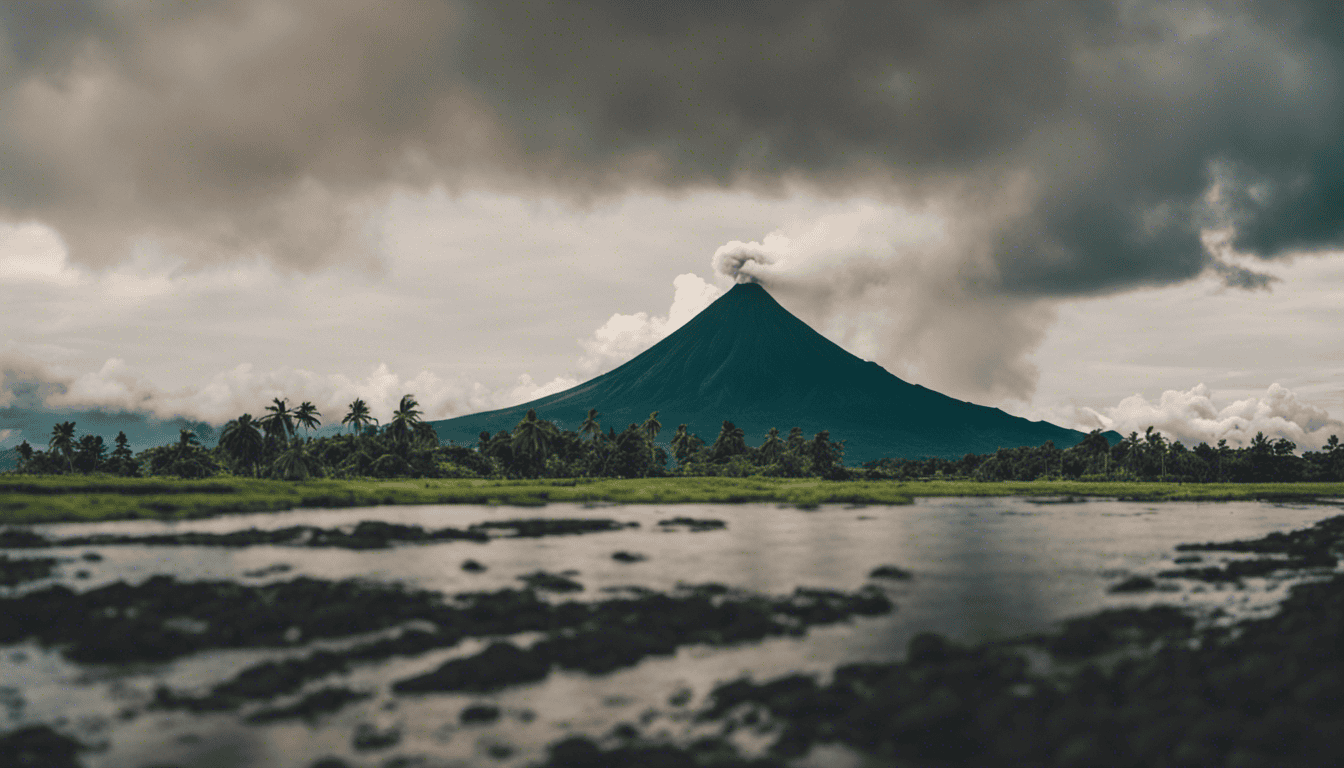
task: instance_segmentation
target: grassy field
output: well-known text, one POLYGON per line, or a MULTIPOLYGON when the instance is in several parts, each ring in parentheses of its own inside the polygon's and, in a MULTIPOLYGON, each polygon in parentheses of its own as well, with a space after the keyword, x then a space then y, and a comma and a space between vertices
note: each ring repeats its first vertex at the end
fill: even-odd
POLYGON ((1140 500, 1219 500, 1260 499, 1308 501, 1319 498, 1344 498, 1344 484, 1217 484, 1034 482, 985 483, 966 481, 893 482, 887 481, 836 482, 813 479, 733 478, 684 478, 508 481, 465 479, 443 480, 324 480, 293 482, 231 478, 201 480, 137 479, 91 476, 36 476, 0 475, 0 524, 136 518, 178 519, 307 507, 343 507, 394 504, 489 504, 535 506, 553 502, 678 503, 770 502, 808 507, 833 503, 906 504, 920 496, 1093 496, 1140 500))

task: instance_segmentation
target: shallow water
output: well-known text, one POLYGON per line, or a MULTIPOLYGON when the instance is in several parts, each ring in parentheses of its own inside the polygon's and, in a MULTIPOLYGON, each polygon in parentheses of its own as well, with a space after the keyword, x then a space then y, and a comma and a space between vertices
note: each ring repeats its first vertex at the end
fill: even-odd
MULTIPOLYGON (((545 744, 575 733, 602 736, 622 721, 638 724, 646 735, 662 731, 679 738, 695 730, 688 715, 716 683, 747 674, 762 678, 793 671, 820 672, 851 661, 898 659, 913 633, 932 630, 969 643, 1039 632, 1064 618, 1108 607, 1166 602, 1240 617, 1271 610, 1288 580, 1247 580, 1247 589, 1180 584, 1179 591, 1113 596, 1105 589, 1131 574, 1151 575, 1172 565, 1178 543, 1247 538, 1304 527, 1340 512, 1336 506, 1247 502, 1167 503, 988 499, 923 499, 910 506, 825 507, 809 511, 765 505, 685 505, 501 507, 473 506, 384 507, 260 514, 175 523, 144 521, 34 526, 48 536, 242 530, 305 524, 332 528, 376 519, 437 528, 516 518, 607 518, 640 524, 637 528, 575 536, 401 545, 372 551, 265 546, 245 548, 134 546, 77 547, 31 553, 66 558, 54 579, 78 589, 165 573, 181 579, 234 579, 256 584, 303 575, 326 579, 358 577, 453 593, 520 585, 517 576, 537 570, 574 571, 586 590, 571 599, 601 599, 604 588, 630 584, 665 591, 680 583, 717 582, 756 592, 786 594, 801 586, 851 590, 878 583, 899 607, 891 614, 733 648, 690 647, 602 677, 556 672, 543 682, 490 695, 391 695, 388 683, 480 649, 480 643, 361 667, 327 681, 374 693, 374 698, 310 722, 248 727, 233 713, 206 716, 143 710, 156 684, 203 689, 254 662, 282 654, 265 650, 208 652, 159 666, 89 667, 69 664, 55 652, 30 645, 0 649, 0 731, 31 722, 48 722, 104 750, 83 755, 87 766, 307 766, 320 756, 338 755, 355 765, 381 765, 393 756, 427 756, 423 765, 525 765, 543 756, 545 744), (353 751, 350 734, 362 723, 400 729, 401 742, 385 750, 353 751), (476 701, 498 704, 504 716, 492 726, 460 726, 461 709, 476 701), (658 521, 678 516, 724 520, 726 530, 700 532, 659 530, 658 521), (870 570, 889 563, 915 574, 910 581, 871 580, 870 570), (616 550, 643 554, 643 562, 620 563, 610 557, 616 550), (484 573, 466 573, 459 566, 469 557, 488 567, 484 573), (679 692, 690 700, 680 707, 667 701, 679 692), (104 557, 97 563, 80 559, 92 550, 104 557), (249 577, 281 564, 291 570, 249 577)), ((1201 553, 1208 564, 1237 556, 1201 553)))

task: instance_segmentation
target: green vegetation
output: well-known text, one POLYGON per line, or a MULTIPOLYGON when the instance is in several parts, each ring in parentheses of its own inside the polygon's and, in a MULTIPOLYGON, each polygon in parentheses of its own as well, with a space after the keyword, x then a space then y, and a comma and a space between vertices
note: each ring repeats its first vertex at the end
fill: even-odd
POLYGON ((839 483, 818 479, 681 477, 631 479, 505 480, 469 479, 335 480, 290 481, 233 477, 196 480, 169 478, 125 478, 95 475, 32 476, 0 474, 0 523, 28 523, 136 518, 181 519, 236 513, 273 511, 304 507, 331 508, 401 504, 492 504, 533 506, 553 502, 600 503, 774 503, 810 507, 825 504, 908 504, 913 497, 972 496, 1108 497, 1134 500, 1175 501, 1259 499, 1311 501, 1320 498, 1344 498, 1344 483, 1236 484, 1202 484, 1050 481, 989 483, 970 481, 855 481, 839 483))

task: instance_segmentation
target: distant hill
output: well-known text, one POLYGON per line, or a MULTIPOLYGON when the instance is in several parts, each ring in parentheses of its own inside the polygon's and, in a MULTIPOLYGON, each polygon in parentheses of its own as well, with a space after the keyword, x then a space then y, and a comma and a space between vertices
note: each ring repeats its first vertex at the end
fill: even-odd
POLYGON ((678 330, 619 368, 565 391, 513 407, 432 422, 441 439, 473 444, 481 431, 511 430, 529 409, 567 429, 577 429, 589 408, 598 408, 602 425, 621 431, 630 423, 642 423, 654 409, 668 434, 682 423, 709 443, 715 439, 725 418, 745 430, 748 444, 759 445, 770 426, 785 432, 797 425, 809 436, 826 428, 834 439, 846 441, 845 462, 851 464, 881 458, 955 457, 1053 441, 1059 447, 1075 445, 1085 434, 1046 422, 1025 420, 997 409, 961 401, 898 378, 875 363, 862 360, 825 338, 778 304, 760 284, 738 284, 678 330))

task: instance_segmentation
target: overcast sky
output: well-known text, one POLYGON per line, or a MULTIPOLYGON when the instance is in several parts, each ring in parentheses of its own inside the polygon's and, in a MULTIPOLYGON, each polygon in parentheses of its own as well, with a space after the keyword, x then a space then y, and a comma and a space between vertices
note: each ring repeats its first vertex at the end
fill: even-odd
POLYGON ((37 385, 46 407, 133 410, 221 422, 280 397, 313 400, 331 422, 358 396, 385 419, 402 393, 415 392, 431 419, 520 402, 609 370, 670 332, 737 280, 759 280, 789 309, 846 348, 906 379, 966 399, 1076 428, 1160 429, 1188 442, 1269 431, 1315 450, 1332 431, 1344 435, 1340 307, 1344 284, 1344 12, 1336 2, 1154 3, 487 2, 218 0, 198 3, 95 1, 0 4, 0 409, 37 385))

